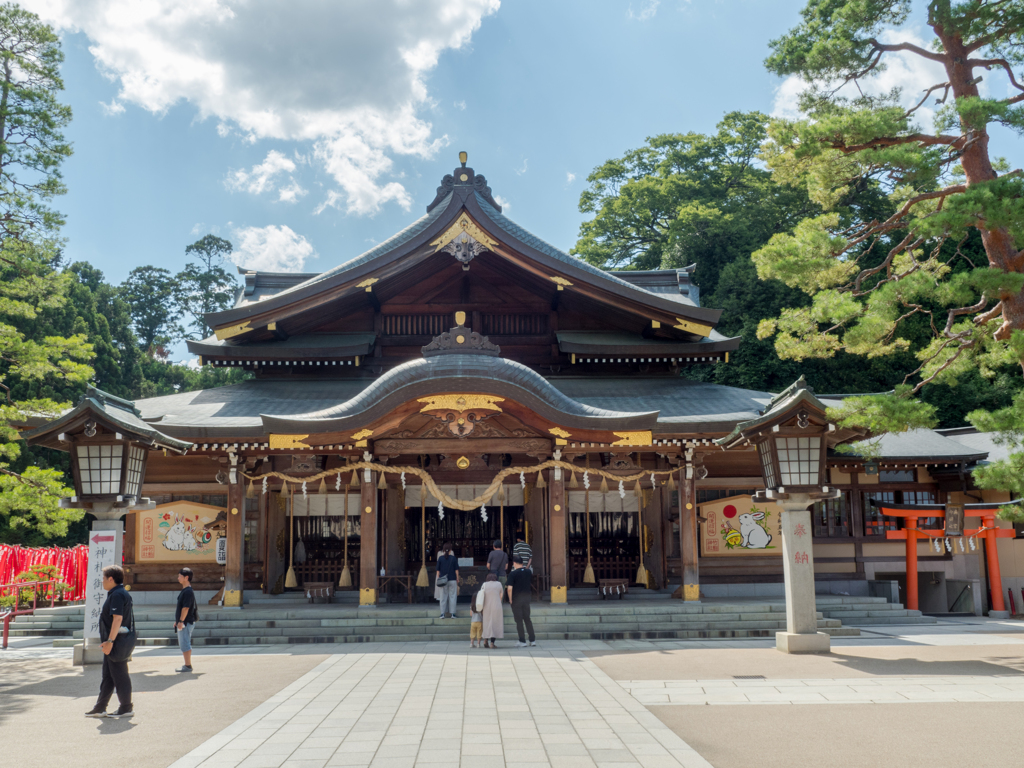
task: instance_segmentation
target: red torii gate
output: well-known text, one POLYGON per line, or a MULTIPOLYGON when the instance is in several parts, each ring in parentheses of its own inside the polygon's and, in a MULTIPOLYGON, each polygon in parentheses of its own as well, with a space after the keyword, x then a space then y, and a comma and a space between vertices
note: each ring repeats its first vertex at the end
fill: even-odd
MULTIPOLYGON (((919 610, 917 540, 945 539, 948 535, 945 529, 918 529, 918 518, 946 517, 946 505, 899 505, 872 500, 871 504, 879 509, 884 515, 905 518, 904 530, 886 531, 886 538, 891 540, 906 539, 906 570, 907 574, 906 603, 908 609, 919 610)), ((1002 503, 980 503, 960 505, 947 505, 963 509, 963 517, 981 517, 981 524, 978 528, 962 530, 962 536, 971 537, 984 536, 989 584, 993 611, 1005 611, 996 538, 1015 538, 1015 530, 997 527, 995 522, 997 513, 1000 507, 1021 502, 1016 500, 1002 503)))

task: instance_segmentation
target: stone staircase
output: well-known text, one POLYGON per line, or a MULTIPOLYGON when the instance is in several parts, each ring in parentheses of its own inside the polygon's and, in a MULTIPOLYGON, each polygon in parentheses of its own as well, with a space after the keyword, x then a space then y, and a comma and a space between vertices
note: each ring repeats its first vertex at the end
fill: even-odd
MULTIPOLYGON (((460 604, 460 618, 439 620, 436 605, 393 603, 365 609, 350 601, 312 605, 298 595, 257 596, 242 610, 200 606, 200 623, 193 636, 194 646, 215 645, 437 641, 468 640, 469 608, 460 604)), ((631 593, 623 599, 589 600, 572 592, 567 606, 535 601, 531 611, 538 640, 719 639, 770 637, 785 627, 785 604, 780 600, 743 599, 706 601, 698 604, 665 599, 665 595, 631 593)), ((883 598, 818 595, 818 629, 834 636, 859 636, 858 626, 937 623, 935 619, 887 602, 883 598)), ((11 625, 11 636, 53 636, 55 647, 72 646, 81 636, 83 610, 81 606, 38 610, 34 616, 21 617, 11 625)), ((174 606, 137 606, 135 612, 141 645, 176 645, 170 624, 174 606)), ((505 639, 514 638, 516 632, 509 607, 505 608, 505 639)))
POLYGON ((906 609, 901 604, 888 602, 882 597, 846 597, 818 595, 816 601, 820 613, 827 618, 840 620, 844 626, 901 625, 924 624, 937 624, 937 618, 922 615, 922 611, 906 609))

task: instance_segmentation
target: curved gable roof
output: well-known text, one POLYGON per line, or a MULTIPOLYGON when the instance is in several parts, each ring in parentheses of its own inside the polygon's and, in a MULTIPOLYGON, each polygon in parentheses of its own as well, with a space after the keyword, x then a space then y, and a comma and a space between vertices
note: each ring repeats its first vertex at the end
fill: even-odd
POLYGON ((622 412, 583 404, 564 394, 536 372, 524 365, 504 358, 480 354, 447 354, 410 361, 387 372, 349 400, 327 409, 288 416, 261 414, 264 429, 268 432, 333 432, 361 426, 388 413, 403 403, 442 391, 481 392, 510 398, 552 421, 572 427, 595 430, 652 429, 657 425, 658 412, 622 412))
POLYGON ((619 278, 553 246, 507 218, 475 188, 472 169, 465 169, 470 177, 466 183, 456 183, 445 197, 435 201, 427 214, 396 234, 360 255, 320 274, 261 299, 207 315, 206 320, 210 327, 217 329, 285 308, 292 303, 338 287, 361 277, 369 277, 384 267, 392 267, 396 261, 427 244, 454 222, 464 209, 495 237, 504 236, 510 247, 546 268, 568 275, 598 289, 673 316, 679 315, 714 326, 722 311, 698 307, 693 302, 681 302, 679 296, 670 297, 619 278))

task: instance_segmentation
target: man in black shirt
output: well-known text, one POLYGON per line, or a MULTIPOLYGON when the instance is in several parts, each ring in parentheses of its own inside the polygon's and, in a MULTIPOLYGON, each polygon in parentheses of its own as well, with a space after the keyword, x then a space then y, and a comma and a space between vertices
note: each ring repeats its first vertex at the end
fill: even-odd
POLYGON ((109 566, 104 568, 102 586, 108 593, 100 614, 100 634, 104 656, 100 689, 96 705, 85 715, 91 717, 129 717, 133 716, 132 690, 127 661, 113 661, 110 656, 115 640, 121 632, 126 633, 135 625, 132 613, 132 599, 123 586, 124 572, 120 566, 109 566), (119 700, 119 708, 114 714, 108 715, 105 710, 115 689, 119 700))
POLYGON ((175 628, 180 648, 184 658, 184 665, 175 671, 181 673, 191 673, 193 669, 191 663, 191 639, 197 617, 197 605, 191 583, 193 576, 193 570, 184 566, 179 572, 177 579, 182 588, 178 595, 175 616, 175 628))
POLYGON ((529 646, 536 646, 536 639, 530 615, 530 607, 532 584, 532 571, 524 566, 523 558, 519 554, 514 554, 512 559, 513 565, 513 571, 508 575, 507 590, 517 628, 518 640, 516 647, 527 647, 524 625, 529 637, 529 646))

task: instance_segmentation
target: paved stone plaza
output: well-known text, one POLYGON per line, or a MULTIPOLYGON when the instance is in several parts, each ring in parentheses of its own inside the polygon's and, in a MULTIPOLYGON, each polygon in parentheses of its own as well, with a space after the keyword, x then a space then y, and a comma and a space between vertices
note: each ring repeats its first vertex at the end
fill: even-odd
POLYGON ((24 638, 0 656, 0 730, 17 734, 45 722, 60 722, 64 739, 50 743, 7 741, 12 764, 25 768, 58 764, 73 746, 76 766, 107 765, 113 753, 137 766, 276 768, 460 766, 644 767, 786 765, 812 757, 819 765, 936 765, 960 752, 975 765, 1014 765, 1017 715, 1024 700, 1024 622, 964 618, 928 626, 871 628, 860 638, 836 638, 829 656, 789 656, 773 650, 773 640, 697 641, 548 642, 535 649, 470 650, 461 642, 211 648, 195 655, 196 675, 175 675, 181 656, 167 648, 139 649, 132 667, 137 715, 131 722, 82 718, 94 698, 100 670, 71 668, 69 651, 24 638), (959 738, 974 727, 1006 738, 959 738), (831 725, 848 723, 831 736, 831 725))

